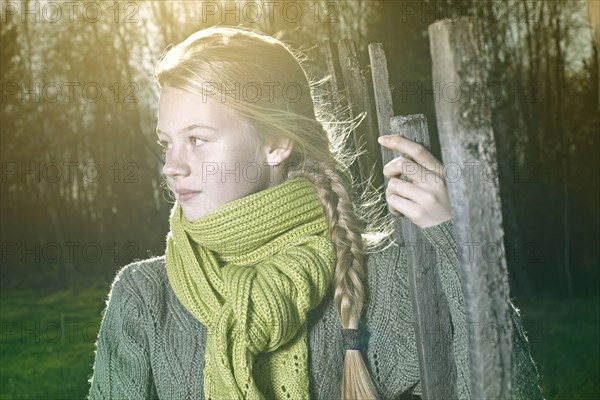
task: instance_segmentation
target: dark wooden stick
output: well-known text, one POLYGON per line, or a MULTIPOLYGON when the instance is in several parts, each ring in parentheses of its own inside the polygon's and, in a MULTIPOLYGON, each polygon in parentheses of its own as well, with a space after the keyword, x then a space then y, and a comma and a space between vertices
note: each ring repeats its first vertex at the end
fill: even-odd
MULTIPOLYGON (((457 375, 452 346, 452 330, 449 306, 437 269, 435 250, 423 235, 418 227, 406 218, 398 218, 395 224, 395 236, 402 232, 407 257, 409 281, 416 341, 420 370, 422 395, 423 399, 453 399, 457 398, 456 385, 457 375)), ((415 115, 393 117, 390 122, 391 132, 405 137, 429 148, 430 144, 426 117, 421 114, 415 115)), ((382 147, 384 164, 401 155, 407 156, 382 147)))
MULTIPOLYGON (((381 43, 373 43, 368 46, 375 103, 378 127, 378 131, 369 132, 374 136, 375 141, 378 136, 390 134, 390 121, 393 116, 393 104, 391 90, 389 83, 389 77, 387 65, 387 59, 383 47, 381 43)), ((377 170, 377 173, 381 175, 380 180, 384 182, 383 170, 377 170)), ((382 165, 386 164, 382 160, 382 165)))
POLYGON ((375 172, 384 169, 379 154, 375 124, 371 114, 369 93, 365 78, 361 72, 355 43, 351 39, 345 38, 338 43, 338 48, 339 60, 345 87, 350 105, 350 111, 353 118, 365 113, 365 119, 358 125, 354 131, 354 140, 356 148, 359 152, 365 152, 358 157, 358 162, 361 180, 361 184, 365 185, 370 177, 374 175, 374 179, 370 182, 376 187, 380 187, 383 183, 383 175, 375 172))

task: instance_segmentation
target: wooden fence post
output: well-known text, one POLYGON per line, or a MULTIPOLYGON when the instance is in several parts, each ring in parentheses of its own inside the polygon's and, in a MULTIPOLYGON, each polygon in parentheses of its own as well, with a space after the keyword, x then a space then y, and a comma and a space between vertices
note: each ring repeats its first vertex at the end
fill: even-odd
MULTIPOLYGON (((417 226, 406 218, 396 219, 395 232, 402 231, 407 258, 408 272, 418 359, 420 368, 422 399, 457 399, 456 381, 457 375, 452 346, 452 330, 449 306, 437 269, 435 249, 430 245, 417 226)), ((424 145, 426 149, 430 147, 427 120, 423 114, 393 117, 390 124, 392 132, 424 145)), ((384 162, 388 162, 400 155, 385 148, 384 162)), ((419 176, 410 179, 421 179, 419 176)))
POLYGON ((457 242, 460 249, 461 273, 469 338, 471 396, 477 399, 516 399, 515 363, 512 348, 512 329, 509 300, 509 287, 503 239, 502 214, 496 159, 496 149, 491 122, 491 112, 485 96, 486 82, 485 58, 482 36, 476 23, 471 23, 466 17, 454 21, 443 20, 430 25, 429 32, 433 65, 433 83, 435 90, 441 90, 440 98, 435 105, 438 129, 445 171, 449 171, 448 166, 457 163, 461 173, 457 179, 445 176, 451 204, 457 242), (451 86, 458 89, 449 99, 445 99, 446 89, 451 86))
MULTIPOLYGON (((327 99, 334 107, 332 111, 338 120, 346 120, 351 116, 348 109, 349 101, 342 74, 339 63, 337 44, 331 41, 326 39, 323 46, 325 61, 330 78, 327 84, 327 99)), ((346 140, 344 144, 345 150, 351 154, 356 154, 356 147, 353 136, 350 140, 346 140)), ((349 166, 352 176, 360 178, 361 175, 359 170, 358 161, 349 166)), ((353 188, 353 197, 361 196, 362 188, 362 181, 361 183, 353 188)))
MULTIPOLYGON (((373 87, 377 119, 378 131, 379 136, 391 133, 390 128, 390 121, 394 114, 392 96, 389 81, 389 76, 387 66, 387 59, 383 47, 381 43, 370 43, 368 47, 371 70, 371 75, 373 87)), ((376 171, 381 177, 381 182, 387 182, 383 175, 383 169, 376 171)), ((387 148, 381 146, 382 152, 382 157, 389 155, 387 148)), ((389 162, 382 159, 382 166, 389 162)))
POLYGON ((374 178, 371 183, 376 187, 380 187, 383 183, 383 175, 376 172, 382 170, 383 166, 379 154, 378 147, 376 126, 371 116, 370 109, 371 103, 367 84, 365 78, 361 72, 355 42, 347 38, 339 41, 338 46, 339 61, 350 106, 351 117, 356 117, 365 111, 366 114, 365 119, 354 131, 354 142, 357 150, 360 152, 365 151, 358 158, 358 165, 360 173, 360 183, 365 184, 373 173, 374 178))
POLYGON ((342 92, 344 88, 343 81, 338 60, 338 54, 337 47, 329 40, 325 40, 323 45, 326 66, 331 77, 328 83, 328 89, 331 101, 337 102, 342 100, 341 92, 342 92))
MULTIPOLYGON (((418 228, 407 219, 396 219, 394 233, 396 241, 404 245, 407 257, 409 281, 418 359, 420 370, 422 398, 427 399, 447 399, 456 398, 456 368, 452 351, 452 338, 450 313, 447 299, 436 266, 435 251, 423 236, 418 228)), ((385 53, 382 45, 378 43, 368 45, 379 130, 380 134, 396 133, 430 148, 430 143, 426 118, 423 114, 393 117, 393 104, 385 53)), ((401 155, 388 148, 381 146, 383 165, 401 155)), ((386 185, 388 180, 384 177, 386 185)))

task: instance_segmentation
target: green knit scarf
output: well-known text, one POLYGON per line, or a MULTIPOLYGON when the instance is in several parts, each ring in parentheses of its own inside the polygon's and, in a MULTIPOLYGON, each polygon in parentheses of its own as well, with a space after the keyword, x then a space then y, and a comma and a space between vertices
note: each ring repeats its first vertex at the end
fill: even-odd
POLYGON ((207 400, 235 399, 308 399, 307 340, 306 313, 320 303, 332 281, 335 265, 335 255, 322 205, 313 187, 305 178, 293 178, 275 186, 230 202, 192 223, 183 216, 179 201, 172 208, 166 251, 166 265, 169 281, 177 297, 190 313, 207 327, 204 376, 204 392, 207 400))

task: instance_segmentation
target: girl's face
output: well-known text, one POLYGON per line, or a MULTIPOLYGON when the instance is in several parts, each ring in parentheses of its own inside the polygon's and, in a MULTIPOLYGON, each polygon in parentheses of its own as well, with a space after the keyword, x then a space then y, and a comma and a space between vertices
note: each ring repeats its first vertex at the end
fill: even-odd
POLYGON ((165 150, 165 161, 163 172, 171 189, 180 203, 183 213, 188 220, 192 222, 215 210, 219 206, 262 190, 275 184, 267 164, 268 152, 246 122, 238 113, 219 102, 185 91, 166 86, 161 92, 159 102, 157 135, 165 150))

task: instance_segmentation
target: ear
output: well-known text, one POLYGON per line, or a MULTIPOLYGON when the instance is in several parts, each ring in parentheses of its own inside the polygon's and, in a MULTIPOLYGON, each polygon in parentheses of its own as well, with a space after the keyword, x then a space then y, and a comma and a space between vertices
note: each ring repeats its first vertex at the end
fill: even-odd
POLYGON ((265 145, 263 146, 268 164, 272 166, 278 165, 284 162, 290 155, 293 147, 293 143, 290 139, 278 137, 273 137, 266 141, 265 145))

